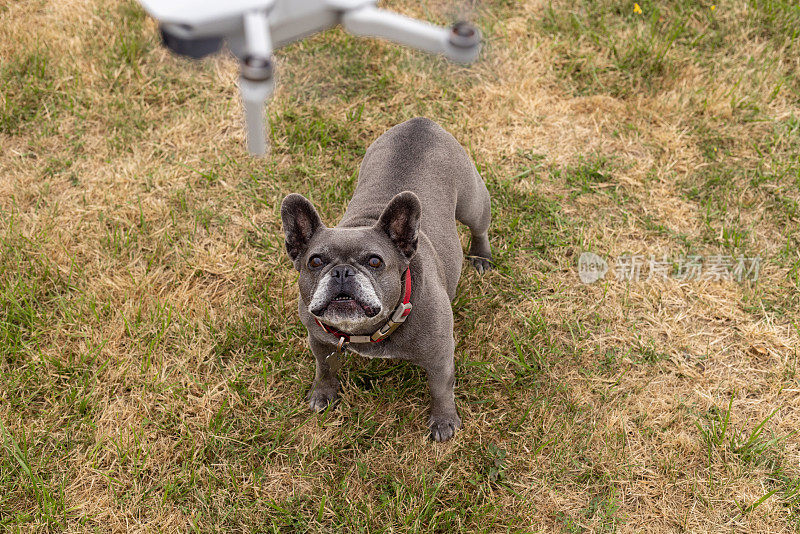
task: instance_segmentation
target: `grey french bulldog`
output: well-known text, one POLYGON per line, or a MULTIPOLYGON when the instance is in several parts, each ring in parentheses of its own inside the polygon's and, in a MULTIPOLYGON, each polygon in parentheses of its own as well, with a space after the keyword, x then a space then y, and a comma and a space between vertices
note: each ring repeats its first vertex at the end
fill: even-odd
POLYGON ((308 330, 310 345, 316 359, 316 374, 308 399, 311 409, 321 411, 337 400, 339 355, 344 349, 369 358, 393 358, 411 361, 426 370, 431 397, 431 416, 428 424, 434 441, 448 441, 462 425, 454 400, 454 344, 452 303, 461 271, 463 255, 455 220, 467 225, 471 231, 470 260, 480 274, 492 267, 488 231, 490 220, 490 198, 485 184, 462 146, 438 124, 426 118, 414 118, 386 131, 367 150, 360 169, 357 186, 343 218, 335 228, 326 228, 312 204, 300 194, 292 193, 283 200, 281 211, 287 252, 299 274, 299 316, 308 330))

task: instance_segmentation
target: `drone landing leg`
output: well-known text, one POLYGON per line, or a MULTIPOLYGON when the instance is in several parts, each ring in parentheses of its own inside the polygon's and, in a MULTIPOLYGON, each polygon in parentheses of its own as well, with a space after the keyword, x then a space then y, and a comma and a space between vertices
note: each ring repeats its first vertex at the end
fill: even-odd
POLYGON ((248 141, 248 148, 250 153, 257 156, 265 156, 268 149, 267 135, 265 129, 265 116, 266 101, 272 94, 274 90, 273 65, 271 58, 272 50, 272 44, 266 10, 255 10, 245 14, 244 23, 246 54, 241 63, 241 75, 239 81, 240 94, 243 102, 248 141))
POLYGON ((243 103, 248 143, 248 149, 251 154, 257 156, 263 156, 267 154, 269 148, 265 130, 265 116, 266 100, 272 95, 274 88, 274 82, 272 78, 261 81, 253 81, 242 76, 239 80, 239 88, 243 103))

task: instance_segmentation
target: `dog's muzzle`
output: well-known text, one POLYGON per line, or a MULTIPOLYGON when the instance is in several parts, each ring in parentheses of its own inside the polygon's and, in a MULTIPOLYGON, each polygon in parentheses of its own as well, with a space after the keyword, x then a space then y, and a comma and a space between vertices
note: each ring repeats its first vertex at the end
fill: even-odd
POLYGON ((342 264, 333 267, 322 279, 309 307, 309 311, 314 315, 320 317, 329 310, 345 314, 362 312, 368 317, 373 317, 379 313, 381 308, 378 298, 365 275, 361 273, 353 266, 346 264, 342 264))

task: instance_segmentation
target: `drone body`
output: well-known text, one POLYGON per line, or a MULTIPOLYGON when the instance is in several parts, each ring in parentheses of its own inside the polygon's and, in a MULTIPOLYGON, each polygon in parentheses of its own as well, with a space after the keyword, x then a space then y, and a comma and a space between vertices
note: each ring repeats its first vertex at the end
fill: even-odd
POLYGON ((340 24, 354 35, 378 37, 440 55, 461 63, 469 63, 477 57, 481 46, 480 32, 472 25, 461 22, 448 29, 436 26, 375 7, 376 0, 230 0, 224 3, 213 0, 199 2, 190 0, 140 0, 145 9, 160 22, 164 44, 176 53, 197 58, 219 51, 224 42, 241 63, 239 87, 244 105, 250 153, 263 156, 268 149, 264 125, 264 105, 274 89, 272 50, 340 24))

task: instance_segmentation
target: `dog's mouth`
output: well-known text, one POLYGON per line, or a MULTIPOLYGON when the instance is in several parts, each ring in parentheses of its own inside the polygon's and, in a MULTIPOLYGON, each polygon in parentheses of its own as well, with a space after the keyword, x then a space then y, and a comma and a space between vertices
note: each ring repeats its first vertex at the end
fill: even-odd
POLYGON ((349 314, 363 312, 366 316, 371 318, 378 314, 379 310, 367 304, 362 302, 354 296, 344 293, 339 293, 330 300, 325 306, 320 309, 312 311, 313 315, 322 316, 328 311, 334 312, 338 314, 349 314))

